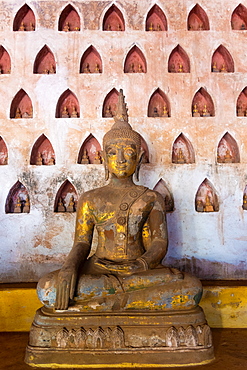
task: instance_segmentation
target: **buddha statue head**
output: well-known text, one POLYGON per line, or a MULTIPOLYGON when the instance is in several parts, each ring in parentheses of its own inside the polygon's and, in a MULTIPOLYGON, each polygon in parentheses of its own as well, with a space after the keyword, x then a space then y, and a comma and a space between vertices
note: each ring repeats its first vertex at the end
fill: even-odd
POLYGON ((141 147, 141 137, 139 133, 133 130, 128 121, 128 117, 126 104, 124 100, 123 90, 121 88, 120 90, 116 112, 114 119, 115 122, 111 129, 103 136, 103 156, 106 174, 106 181, 109 177, 109 172, 115 177, 120 178, 124 178, 132 176, 134 172, 138 181, 139 169, 144 152, 141 147))

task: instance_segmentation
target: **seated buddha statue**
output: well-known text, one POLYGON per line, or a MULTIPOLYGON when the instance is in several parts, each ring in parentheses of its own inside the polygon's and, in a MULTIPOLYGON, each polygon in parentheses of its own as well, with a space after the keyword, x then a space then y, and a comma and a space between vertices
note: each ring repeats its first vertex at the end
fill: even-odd
POLYGON ((138 181, 139 169, 144 152, 141 148, 141 137, 139 133, 133 130, 128 121, 127 110, 122 90, 120 92, 114 126, 104 135, 102 157, 104 162, 107 185, 85 192, 78 201, 74 244, 62 268, 45 276, 39 281, 37 290, 40 300, 48 309, 59 310, 75 310, 83 312, 94 311, 155 310, 188 310, 197 306, 201 297, 202 291, 201 283, 197 278, 173 268, 163 267, 162 262, 167 252, 168 242, 164 199, 159 193, 141 185, 136 185, 133 181, 134 173, 138 181), (92 247, 93 233, 96 228, 98 235, 98 240, 95 253, 89 257, 92 247))

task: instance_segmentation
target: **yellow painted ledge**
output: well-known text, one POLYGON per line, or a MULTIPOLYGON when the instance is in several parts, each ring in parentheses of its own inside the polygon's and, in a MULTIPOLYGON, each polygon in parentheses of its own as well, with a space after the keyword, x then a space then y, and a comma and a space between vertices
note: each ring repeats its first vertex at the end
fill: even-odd
MULTIPOLYGON (((204 286, 204 293, 200 304, 204 310, 207 319, 210 326, 216 328, 247 328, 247 286, 209 286, 204 286)), ((0 288, 0 331, 29 331, 35 312, 41 305, 37 297, 35 288, 22 287, 18 288, 4 287, 4 286, 0 288)))

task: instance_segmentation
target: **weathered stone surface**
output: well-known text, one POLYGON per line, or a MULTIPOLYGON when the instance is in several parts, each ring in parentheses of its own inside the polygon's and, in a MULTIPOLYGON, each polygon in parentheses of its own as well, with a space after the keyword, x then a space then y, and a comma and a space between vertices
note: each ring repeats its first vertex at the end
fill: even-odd
POLYGON ((29 3, 36 17, 36 30, 32 32, 13 32, 12 20, 24 2, 17 0, 1 3, 0 20, 1 43, 11 56, 11 74, 1 75, 0 135, 4 138, 8 149, 8 165, 0 166, 1 180, 0 200, 1 248, 1 263, 0 278, 2 282, 35 281, 44 273, 59 267, 70 249, 74 230, 75 215, 67 213, 54 213, 54 203, 58 189, 67 178, 72 182, 79 195, 83 192, 104 184, 103 166, 95 165, 85 166, 77 164, 78 153, 83 142, 91 132, 101 144, 104 133, 112 126, 112 118, 102 118, 102 105, 107 94, 114 88, 124 88, 132 126, 140 131, 148 146, 150 155, 150 163, 141 166, 140 184, 153 188, 162 177, 174 197, 175 211, 168 215, 169 249, 167 260, 173 266, 185 261, 183 269, 192 272, 196 269, 197 276, 201 278, 234 279, 246 279, 246 233, 247 213, 242 207, 243 191, 247 182, 246 169, 247 154, 246 123, 247 117, 236 117, 236 104, 239 94, 246 86, 244 80, 247 62, 245 51, 246 31, 231 31, 231 14, 239 3, 220 0, 199 2, 209 18, 210 31, 187 31, 187 16, 196 3, 192 1, 183 2, 163 1, 159 3, 167 18, 168 32, 145 32, 145 18, 153 3, 149 1, 123 1, 117 3, 125 19, 125 31, 118 34, 102 31, 102 23, 104 15, 110 5, 111 1, 89 2, 72 2, 81 17, 81 31, 69 33, 58 32, 58 19, 67 2, 35 1, 29 3), (4 214, 5 204, 9 191, 18 179, 27 187, 30 198, 30 214, 4 214), (195 211, 195 196, 199 186, 206 176, 215 187, 219 201, 219 212, 199 213, 195 211), (53 146, 56 156, 56 166, 29 166, 32 147, 41 134, 45 134, 53 146), (61 94, 69 88, 76 95, 80 105, 80 118, 68 119, 55 119, 56 105, 61 94), (186 164, 172 164, 172 145, 182 131, 194 147, 196 163, 186 164), (241 163, 217 163, 217 147, 222 137, 228 131, 238 143, 241 163), (24 89, 33 103, 33 118, 17 120, 9 118, 11 101, 20 89, 24 89), (203 86, 212 97, 215 109, 215 117, 192 117, 192 101, 195 94, 203 86), (97 49, 103 61, 103 74, 79 74, 80 60, 84 52, 91 44, 97 49), (36 56, 46 43, 55 56, 57 73, 50 75, 33 74, 33 66, 36 56), (147 62, 147 73, 123 74, 124 59, 135 43, 142 50, 147 62), (226 47, 234 61, 234 73, 211 73, 211 59, 213 54, 220 44, 226 47), (170 104, 170 117, 147 117, 149 99, 158 87, 166 94, 170 104), (168 61, 170 53, 179 43, 190 59, 190 73, 168 73, 168 61))

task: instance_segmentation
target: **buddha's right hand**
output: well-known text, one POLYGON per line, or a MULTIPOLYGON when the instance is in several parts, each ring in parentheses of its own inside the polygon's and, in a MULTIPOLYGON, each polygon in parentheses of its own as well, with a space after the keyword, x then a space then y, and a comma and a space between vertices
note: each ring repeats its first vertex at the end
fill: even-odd
POLYGON ((56 297, 55 308, 57 310, 64 310, 68 309, 70 299, 73 299, 75 290, 76 280, 77 270, 73 267, 62 267, 58 274, 57 283, 56 297))

